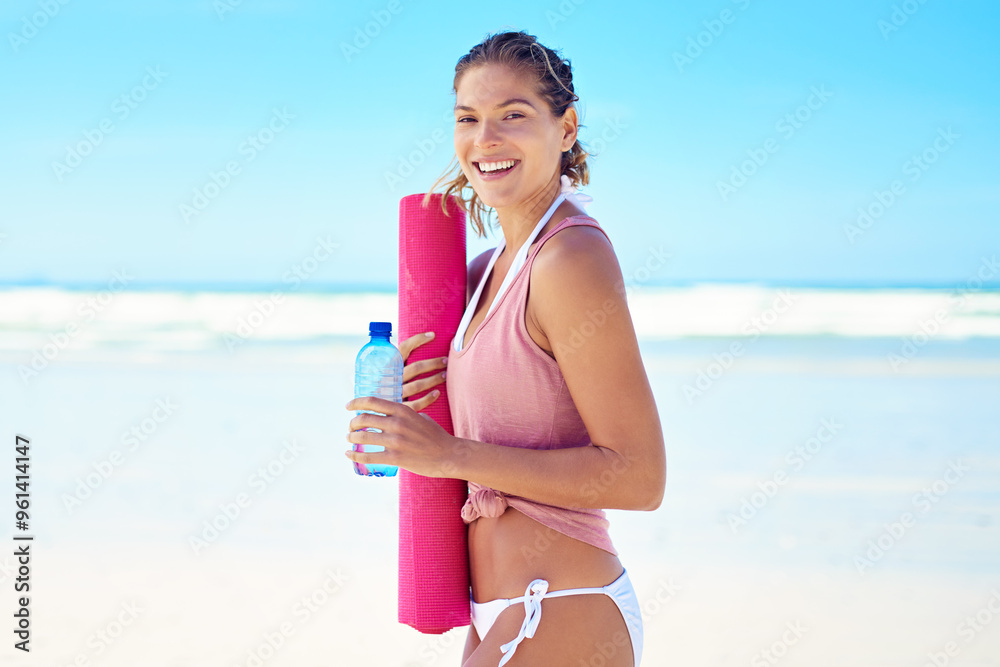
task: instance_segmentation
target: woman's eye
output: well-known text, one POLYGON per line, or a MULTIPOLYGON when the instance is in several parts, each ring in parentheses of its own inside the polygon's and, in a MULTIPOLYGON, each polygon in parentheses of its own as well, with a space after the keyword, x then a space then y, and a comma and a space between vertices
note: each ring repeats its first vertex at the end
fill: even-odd
MULTIPOLYGON (((508 118, 515 117, 524 118, 525 116, 519 112, 513 112, 509 114, 504 118, 508 118)), ((456 120, 456 123, 462 123, 468 121, 475 121, 475 119, 471 117, 463 117, 456 120)))

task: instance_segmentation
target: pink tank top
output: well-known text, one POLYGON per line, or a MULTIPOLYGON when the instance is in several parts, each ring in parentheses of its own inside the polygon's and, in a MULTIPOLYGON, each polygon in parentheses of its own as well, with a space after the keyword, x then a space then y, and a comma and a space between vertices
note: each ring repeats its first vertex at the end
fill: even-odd
MULTIPOLYGON (((563 228, 575 225, 593 226, 604 232, 592 217, 579 215, 563 219, 535 244, 510 285, 461 351, 454 350, 454 340, 449 348, 446 382, 455 436, 498 445, 538 449, 553 449, 591 445, 589 435, 572 399, 558 364, 530 338, 525 325, 525 314, 530 272, 534 258, 544 243, 563 228)), ((553 530, 617 555, 608 532, 609 523, 603 509, 559 507, 504 493, 469 481, 469 496, 460 512, 466 524, 480 517, 498 517, 510 506, 553 530)))

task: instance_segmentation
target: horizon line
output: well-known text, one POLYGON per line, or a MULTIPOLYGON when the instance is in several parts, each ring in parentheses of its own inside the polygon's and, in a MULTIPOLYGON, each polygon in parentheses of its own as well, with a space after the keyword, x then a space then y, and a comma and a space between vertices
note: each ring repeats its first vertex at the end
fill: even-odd
MULTIPOLYGON (((328 282, 290 288, 284 283, 247 281, 132 281, 120 290, 141 292, 164 291, 188 293, 213 292, 231 293, 290 292, 317 294, 345 293, 398 293, 398 283, 378 282, 328 282)), ((876 289, 971 290, 982 292, 1000 291, 1000 281, 984 281, 982 285, 974 287, 960 282, 875 281, 791 280, 751 279, 676 279, 642 282, 641 287, 656 287, 679 288, 709 285, 729 286, 790 287, 813 289, 857 290, 876 289)), ((42 279, 24 280, 0 280, 0 290, 24 288, 52 288, 70 291, 99 291, 107 288, 107 281, 62 281, 42 279)), ((625 281, 626 289, 639 287, 634 281, 625 281)))

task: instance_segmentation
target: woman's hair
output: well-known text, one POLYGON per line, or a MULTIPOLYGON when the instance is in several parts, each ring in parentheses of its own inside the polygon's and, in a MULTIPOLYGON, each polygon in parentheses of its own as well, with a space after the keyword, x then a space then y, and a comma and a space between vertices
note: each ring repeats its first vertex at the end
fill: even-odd
MULTIPOLYGON (((554 118, 562 118, 571 104, 579 100, 573 88, 571 63, 537 41, 535 37, 522 31, 507 31, 489 36, 456 63, 453 87, 455 94, 461 77, 470 69, 489 64, 504 65, 519 73, 528 74, 536 83, 536 92, 548 105, 554 118)), ((485 237, 484 215, 488 219, 491 209, 481 202, 462 170, 456 156, 447 170, 433 185, 423 202, 426 207, 432 191, 443 181, 447 181, 441 200, 442 211, 447 215, 446 203, 450 195, 455 195, 467 213, 478 236, 485 237), (458 174, 451 180, 446 180, 457 166, 458 174), (467 198, 462 195, 467 186, 473 193, 467 198)), ((578 138, 572 148, 561 155, 561 175, 567 175, 574 187, 589 184, 589 172, 586 160, 587 154, 578 138)))

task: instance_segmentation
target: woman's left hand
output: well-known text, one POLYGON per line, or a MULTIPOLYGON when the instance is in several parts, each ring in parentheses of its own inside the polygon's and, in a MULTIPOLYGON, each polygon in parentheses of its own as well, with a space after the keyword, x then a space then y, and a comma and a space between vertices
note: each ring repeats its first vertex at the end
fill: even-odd
POLYGON ((367 413, 361 413, 352 418, 349 424, 350 431, 347 436, 349 443, 382 446, 384 451, 377 452, 358 452, 351 449, 344 453, 352 461, 368 465, 376 464, 397 466, 413 473, 428 477, 452 477, 447 473, 454 472, 453 454, 457 448, 459 439, 451 435, 426 414, 416 412, 407 405, 375 397, 357 397, 348 402, 345 408, 352 411, 367 410, 384 413, 384 416, 367 413), (377 428, 381 433, 358 429, 377 428))

